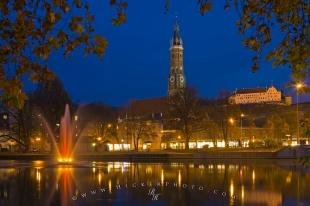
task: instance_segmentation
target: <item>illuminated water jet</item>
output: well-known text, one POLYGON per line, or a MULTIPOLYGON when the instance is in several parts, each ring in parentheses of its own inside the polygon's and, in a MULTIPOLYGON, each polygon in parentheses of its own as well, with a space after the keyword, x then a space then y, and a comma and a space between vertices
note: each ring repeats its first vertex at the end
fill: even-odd
POLYGON ((73 160, 73 154, 72 135, 73 133, 71 123, 71 118, 70 114, 69 105, 66 105, 65 110, 64 116, 61 118, 60 127, 60 132, 58 150, 58 154, 57 161, 60 163, 71 163, 73 160))

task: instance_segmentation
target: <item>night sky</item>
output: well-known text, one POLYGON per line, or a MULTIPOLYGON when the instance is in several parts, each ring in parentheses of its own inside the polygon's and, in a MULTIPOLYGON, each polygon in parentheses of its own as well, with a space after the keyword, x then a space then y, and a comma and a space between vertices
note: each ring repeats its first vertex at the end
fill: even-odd
MULTIPOLYGON (((163 1, 128 1, 129 5, 127 12, 128 21, 120 26, 112 26, 111 20, 116 11, 109 6, 107 1, 91 1, 91 8, 96 18, 95 23, 96 32, 106 37, 110 43, 102 60, 94 56, 85 56, 77 50, 70 58, 65 58, 60 55, 54 55, 50 60, 50 65, 63 82, 65 87, 73 99, 77 103, 102 102, 116 106, 125 105, 129 100, 165 96, 167 92, 167 81, 169 69, 169 45, 177 14, 184 46, 184 66, 187 84, 197 87, 200 96, 207 98, 215 98, 222 89, 232 91, 239 88, 264 86, 272 84, 281 89, 286 89, 286 84, 290 79, 289 68, 281 68, 273 69, 269 62, 262 62, 260 71, 251 73, 251 52, 242 46, 240 35, 235 24, 237 14, 235 8, 228 11, 223 10, 224 0, 216 2, 211 12, 201 16, 194 1, 182 0, 172 1, 169 12, 165 12, 163 1)), ((280 40, 279 35, 271 36, 275 42, 280 40)), ((303 95, 303 100, 308 100, 310 95, 303 95)))

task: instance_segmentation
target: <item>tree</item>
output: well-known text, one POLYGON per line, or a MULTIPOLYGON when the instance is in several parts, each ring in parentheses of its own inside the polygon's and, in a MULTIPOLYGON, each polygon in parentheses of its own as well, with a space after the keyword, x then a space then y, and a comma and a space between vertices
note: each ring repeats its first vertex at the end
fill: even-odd
POLYGON ((124 119, 124 123, 123 125, 125 128, 126 136, 131 138, 134 146, 134 149, 138 151, 140 143, 142 141, 146 142, 147 141, 152 141, 157 135, 155 131, 154 130, 154 126, 152 121, 144 119, 138 116, 132 116, 132 117, 124 119))
POLYGON ((201 122, 203 130, 207 133, 207 137, 212 140, 214 147, 217 147, 217 143, 218 137, 221 131, 218 124, 215 121, 209 117, 208 119, 203 119, 201 122))
POLYGON ((32 105, 30 101, 27 101, 21 109, 17 108, 14 109, 6 107, 5 105, 1 105, 1 110, 6 112, 8 114, 10 121, 7 128, 6 132, 0 135, 2 141, 12 140, 16 142, 18 145, 21 151, 25 152, 29 151, 30 142, 30 138, 32 133, 36 128, 35 123, 36 122, 33 115, 33 109, 32 105))
POLYGON ((107 147, 107 143, 112 139, 110 138, 115 138, 118 143, 118 138, 117 127, 116 123, 117 117, 117 109, 113 107, 107 105, 103 103, 89 103, 91 104, 79 105, 74 114, 74 119, 78 120, 73 122, 76 124, 75 130, 76 130, 77 137, 75 138, 76 144, 80 144, 78 142, 83 140, 88 139, 94 143, 96 143, 94 149, 96 150, 103 146, 106 151, 107 147))
POLYGON ((182 132, 184 136, 185 140, 185 149, 188 150, 189 148, 189 142, 192 135, 194 122, 197 122, 199 116, 197 112, 199 99, 198 98, 196 89, 191 87, 185 87, 184 89, 180 90, 175 94, 169 98, 169 108, 171 117, 177 121, 179 128, 182 132))
POLYGON ((225 142, 225 146, 228 147, 229 135, 230 134, 232 134, 233 125, 237 123, 239 119, 241 112, 241 111, 238 105, 233 105, 219 104, 218 102, 214 102, 214 103, 208 105, 208 109, 207 111, 211 121, 212 121, 216 124, 218 129, 219 129, 219 135, 220 133, 225 142))
POLYGON ((308 120, 302 120, 301 122, 301 126, 300 124, 302 131, 302 136, 308 139, 309 142, 310 138, 309 140, 310 137, 310 120, 306 121, 308 120))
POLYGON ((108 123, 106 132, 106 136, 111 137, 109 138, 114 138, 116 140, 117 144, 120 144, 119 133, 118 129, 119 130, 117 123, 116 125, 116 123, 112 124, 108 123))
POLYGON ((282 138, 284 138, 288 131, 288 126, 284 119, 279 115, 277 114, 273 114, 267 117, 266 127, 268 136, 265 140, 265 143, 266 147, 276 147, 280 146, 282 142, 282 138))
POLYGON ((259 68, 259 62, 263 54, 263 48, 271 42, 273 33, 276 27, 280 29, 276 32, 282 35, 282 39, 278 45, 270 51, 267 52, 266 59, 273 62, 273 66, 279 66, 290 65, 292 76, 295 80, 299 81, 305 78, 309 75, 309 70, 310 42, 308 33, 309 33, 309 0, 264 0, 260 1, 244 0, 240 1, 227 0, 226 8, 233 4, 240 12, 240 18, 237 24, 240 33, 246 35, 246 37, 243 41, 244 45, 253 51, 254 51, 252 70, 255 71, 259 68))
POLYGON ((57 78, 54 79, 49 81, 43 82, 39 84, 36 90, 29 96, 30 100, 34 106, 36 106, 39 113, 36 115, 40 115, 45 118, 53 130, 58 127, 55 125, 60 123, 60 120, 64 113, 66 103, 70 106, 72 112, 73 104, 70 97, 67 92, 63 86, 62 82, 57 78))
POLYGON ((61 81, 57 78, 49 81, 45 81, 40 83, 35 91, 26 95, 29 97, 24 103, 21 108, 15 107, 9 107, 3 104, 1 109, 8 112, 12 120, 11 120, 8 131, 5 135, 9 139, 11 139, 18 143, 23 151, 29 151, 30 141, 32 135, 36 132, 47 138, 49 136, 44 134, 48 133, 47 132, 42 118, 44 118, 55 133, 59 133, 57 124, 58 125, 62 116, 64 113, 65 105, 68 104, 72 106, 71 100, 69 96, 63 87, 61 81))
POLYGON ((90 134, 93 141, 98 143, 95 147, 95 151, 97 151, 98 147, 102 146, 106 146, 107 149, 107 143, 111 143, 111 140, 114 139, 116 140, 117 144, 120 144, 119 137, 118 129, 118 125, 114 122, 115 123, 107 122, 100 122, 92 121, 87 123, 87 133, 90 134))
MULTIPOLYGON (((82 48, 85 54, 94 54, 101 57, 104 53, 107 46, 107 41, 104 37, 94 34, 94 29, 92 25, 94 17, 91 13, 89 4, 87 0, 1 0, 0 7, 0 74, 0 87, 1 99, 7 106, 22 108, 27 96, 24 91, 23 84, 23 78, 28 77, 31 82, 38 82, 53 79, 54 75, 48 64, 48 59, 51 54, 57 52, 62 51, 66 57, 78 48, 82 48)), ((112 23, 116 25, 123 23, 126 19, 124 13, 128 3, 119 0, 110 0, 110 5, 117 9, 117 13, 116 17, 112 19, 112 23)))

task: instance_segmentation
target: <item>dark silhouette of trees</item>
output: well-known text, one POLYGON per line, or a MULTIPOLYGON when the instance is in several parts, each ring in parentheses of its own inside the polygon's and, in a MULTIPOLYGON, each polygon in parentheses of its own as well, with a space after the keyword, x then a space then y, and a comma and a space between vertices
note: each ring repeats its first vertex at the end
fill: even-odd
POLYGON ((139 116, 131 116, 123 120, 123 124, 120 124, 123 126, 122 130, 125 131, 125 135, 127 139, 131 139, 134 147, 134 150, 139 150, 139 146, 141 142, 152 142, 152 141, 156 136, 157 138, 157 134, 155 130, 156 123, 155 123, 150 120, 145 119, 139 116))
POLYGON ((11 139, 17 142, 20 147, 24 152, 29 151, 30 141, 31 136, 35 131, 39 132, 42 136, 47 137, 46 133, 47 133, 44 123, 43 118, 45 118, 52 130, 57 134, 59 127, 56 125, 60 123, 60 119, 64 112, 65 105, 67 104, 72 105, 70 98, 59 79, 57 78, 51 81, 46 81, 38 85, 38 88, 33 92, 27 95, 29 98, 23 104, 22 108, 10 107, 6 105, 2 105, 1 108, 2 110, 7 112, 9 116, 10 120, 9 128, 6 131, 4 140, 11 139))
POLYGON ((53 79, 53 80, 40 83, 37 88, 30 96, 30 100, 36 108, 38 114, 45 118, 51 127, 52 129, 56 129, 58 123, 59 125, 60 120, 64 113, 65 105, 68 104, 71 109, 71 113, 73 113, 73 104, 69 95, 63 86, 62 82, 57 78, 53 79))
POLYGON ((175 94, 169 98, 168 102, 170 110, 170 116, 177 122, 178 128, 182 131, 185 141, 185 149, 188 150, 189 148, 189 142, 192 136, 193 130, 193 124, 198 121, 198 116, 199 118, 198 111, 198 106, 199 100, 197 96, 197 92, 195 88, 189 87, 185 87, 184 89, 180 90, 175 94))
POLYGON ((35 119, 33 115, 33 107, 31 102, 29 101, 28 101, 24 104, 23 108, 9 108, 4 105, 1 105, 1 110, 6 112, 6 115, 7 113, 9 119, 9 123, 7 127, 1 135, 0 134, 1 141, 5 141, 12 140, 16 142, 17 143, 20 150, 26 152, 29 150, 30 142, 30 137, 32 133, 35 129, 37 124, 35 119))

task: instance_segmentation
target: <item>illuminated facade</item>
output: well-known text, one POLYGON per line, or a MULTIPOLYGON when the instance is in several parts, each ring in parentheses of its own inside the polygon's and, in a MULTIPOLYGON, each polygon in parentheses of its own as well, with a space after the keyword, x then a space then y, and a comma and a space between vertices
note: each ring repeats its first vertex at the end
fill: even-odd
POLYGON ((244 89, 240 89, 235 91, 232 96, 229 97, 229 103, 232 104, 244 104, 263 103, 281 103, 282 101, 281 91, 277 90, 275 87, 272 86, 268 88, 262 88, 244 89))

